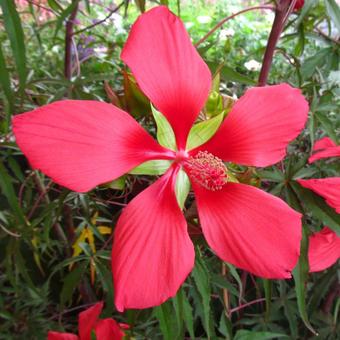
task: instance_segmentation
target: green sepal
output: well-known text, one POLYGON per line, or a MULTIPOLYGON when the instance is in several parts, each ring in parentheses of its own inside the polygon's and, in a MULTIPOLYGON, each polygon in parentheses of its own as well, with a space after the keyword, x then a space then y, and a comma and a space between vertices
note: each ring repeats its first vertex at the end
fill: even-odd
POLYGON ((224 111, 218 115, 212 118, 196 124, 190 130, 187 142, 186 149, 190 150, 203 144, 211 138, 215 133, 220 126, 223 120, 224 116, 224 111))
POLYGON ((180 207, 182 210, 184 207, 185 201, 190 191, 190 187, 191 187, 189 178, 183 169, 180 169, 180 170, 177 175, 176 182, 175 191, 177 200, 180 207))
POLYGON ((176 150, 177 149, 176 144, 176 140, 174 132, 170 124, 164 115, 155 109, 153 105, 151 103, 151 108, 157 127, 157 139, 160 145, 172 150, 176 150))
POLYGON ((138 166, 130 171, 129 174, 138 175, 161 175, 165 173, 171 165, 172 162, 168 160, 151 160, 143 163, 138 166))
POLYGON ((103 187, 108 188, 119 190, 124 190, 126 182, 126 175, 124 175, 110 182, 106 183, 102 185, 103 187))

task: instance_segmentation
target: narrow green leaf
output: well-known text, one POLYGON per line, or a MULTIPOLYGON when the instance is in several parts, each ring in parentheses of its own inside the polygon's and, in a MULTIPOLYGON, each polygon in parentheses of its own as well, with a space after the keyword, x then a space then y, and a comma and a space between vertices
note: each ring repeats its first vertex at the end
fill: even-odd
POLYGON ((1 161, 0 164, 0 186, 2 190, 2 192, 5 196, 6 197, 11 208, 15 214, 15 216, 18 220, 23 226, 27 225, 25 216, 20 207, 18 202, 14 188, 12 183, 12 179, 7 172, 6 169, 2 163, 1 161))
POLYGON ((78 284, 79 284, 82 277, 86 269, 87 269, 88 263, 89 262, 85 261, 79 264, 78 264, 76 268, 74 269, 69 273, 68 273, 64 279, 63 286, 60 295, 60 301, 62 306, 66 306, 65 305, 72 297, 74 291, 78 284))
POLYGON ((9 127, 10 119, 10 115, 13 114, 14 108, 14 97, 12 92, 9 73, 6 67, 6 64, 4 54, 3 55, 1 44, 0 47, 0 83, 3 89, 5 95, 7 99, 9 106, 9 115, 5 118, 7 118, 7 124, 9 127))
POLYGON ((193 126, 190 131, 189 134, 186 147, 187 150, 190 150, 203 144, 211 138, 215 133, 220 126, 223 120, 224 114, 223 112, 218 115, 212 118, 198 123, 193 126))
POLYGON ((160 145, 172 150, 176 150, 176 142, 175 135, 172 128, 170 124, 164 115, 158 111, 151 105, 152 112, 157 126, 157 139, 160 145))
POLYGON ((194 339, 195 337, 194 333, 193 312, 192 308, 187 297, 183 288, 182 286, 178 292, 176 296, 175 302, 175 310, 176 308, 180 308, 182 309, 181 314, 187 329, 191 338, 194 339))
POLYGON ((266 304, 266 308, 265 317, 268 322, 270 314, 271 308, 272 290, 272 281, 267 279, 263 279, 263 284, 265 295, 266 304))
POLYGON ((62 11, 62 8, 58 2, 54 0, 47 0, 48 4, 49 4, 50 8, 57 12, 62 11))
POLYGON ((183 169, 180 169, 177 176, 175 190, 177 200, 179 205, 181 209, 183 209, 187 197, 190 191, 190 181, 187 175, 183 169))
POLYGON ((340 8, 338 4, 337 4, 335 0, 326 0, 325 3, 328 16, 329 16, 336 26, 339 31, 340 29, 340 8))
POLYGON ((165 173, 171 165, 171 161, 167 160, 151 160, 143 163, 138 166, 130 171, 129 174, 140 175, 161 175, 165 173))
POLYGON ((256 83, 254 80, 246 76, 239 73, 233 69, 229 67, 225 66, 224 65, 221 69, 221 78, 225 79, 225 80, 237 82, 242 84, 251 85, 255 85, 256 83))
POLYGON ((234 338, 234 340, 264 340, 271 339, 284 338, 288 338, 288 336, 284 334, 269 332, 260 332, 245 330, 238 330, 234 338))
POLYGON ((316 335, 318 335, 310 323, 309 320, 306 307, 306 283, 308 275, 309 270, 308 261, 308 237, 305 226, 303 226, 303 236, 301 242, 301 252, 298 264, 293 271, 293 275, 295 283, 295 289, 296 293, 299 312, 302 319, 306 327, 313 333, 316 335))
POLYGON ((168 301, 154 309, 154 313, 159 322, 160 328, 162 332, 163 336, 163 339, 168 340, 172 340, 176 339, 176 335, 177 331, 176 322, 175 318, 173 316, 173 309, 170 301, 168 301))
POLYGON ((210 296, 211 292, 210 279, 208 270, 200 253, 197 249, 196 257, 195 266, 192 272, 193 277, 198 290, 202 299, 203 307, 203 325, 205 329, 209 338, 211 336, 210 323, 210 296))
MULTIPOLYGON (((224 65, 218 70, 220 70, 220 74, 221 78, 228 81, 232 81, 248 85, 256 85, 256 81, 244 75, 243 75, 236 71, 232 68, 225 65, 224 65)), ((216 63, 208 62, 208 66, 214 71, 217 67, 216 63)))
POLYGON ((19 78, 19 82, 21 91, 24 89, 27 75, 26 64, 26 55, 24 35, 22 27, 20 18, 16 10, 15 2, 12 0, 0 0, 0 5, 2 9, 3 15, 3 20, 5 28, 9 38, 19 78))

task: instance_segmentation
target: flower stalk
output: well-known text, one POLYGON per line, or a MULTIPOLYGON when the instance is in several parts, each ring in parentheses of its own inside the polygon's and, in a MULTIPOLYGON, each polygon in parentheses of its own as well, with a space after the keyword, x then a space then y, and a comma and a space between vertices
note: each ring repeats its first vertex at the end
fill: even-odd
POLYGON ((296 2, 296 0, 279 0, 276 6, 275 11, 275 16, 270 34, 263 59, 262 66, 260 73, 258 82, 258 86, 264 86, 266 85, 269 73, 272 63, 273 57, 277 43, 284 27, 286 21, 290 14, 293 10, 296 2))

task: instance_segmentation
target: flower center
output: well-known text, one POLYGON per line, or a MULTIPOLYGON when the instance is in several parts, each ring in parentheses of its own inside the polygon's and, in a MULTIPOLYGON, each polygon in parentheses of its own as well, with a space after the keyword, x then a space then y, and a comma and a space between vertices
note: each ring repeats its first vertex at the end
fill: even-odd
POLYGON ((199 151, 196 155, 189 158, 186 163, 190 176, 194 181, 202 186, 207 189, 214 191, 222 189, 223 185, 227 183, 228 176, 227 173, 227 169, 222 160, 210 153, 206 151, 199 151))

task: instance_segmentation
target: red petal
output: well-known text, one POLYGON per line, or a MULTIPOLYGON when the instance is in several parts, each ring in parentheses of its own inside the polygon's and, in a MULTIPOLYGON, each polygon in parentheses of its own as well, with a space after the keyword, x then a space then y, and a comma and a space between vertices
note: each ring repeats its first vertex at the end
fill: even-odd
POLYGON ((321 231, 310 236, 309 241, 309 250, 308 255, 310 272, 315 272, 324 270, 333 265, 340 257, 340 237, 337 236, 336 233, 327 227, 324 227, 321 231))
POLYGON ((132 200, 124 210, 118 222, 115 232, 112 253, 112 265, 115 293, 115 303, 118 310, 122 311, 126 308, 136 308, 141 309, 159 305, 169 298, 175 295, 180 286, 193 268, 194 260, 194 251, 192 243, 188 235, 186 221, 178 205, 174 192, 175 174, 171 168, 166 174, 132 200))
POLYGON ((79 314, 79 332, 80 340, 91 340, 91 331, 94 330, 103 307, 103 302, 99 302, 79 314))
POLYGON ((84 192, 89 190, 102 183, 110 181, 122 175, 139 164, 147 160, 154 159, 156 154, 165 153, 165 149, 158 145, 139 125, 136 121, 125 112, 107 103, 92 101, 67 100, 55 102, 32 111, 13 117, 13 129, 18 145, 27 157, 34 168, 39 169, 58 183, 75 191, 84 192))
POLYGON ((252 273, 265 278, 291 278, 291 271, 295 266, 299 256, 301 233, 301 215, 292 209, 280 199, 254 187, 242 184, 226 183, 221 190, 213 191, 206 190, 201 186, 193 184, 197 202, 199 216, 203 232, 208 243, 220 258, 252 273))
POLYGON ((295 138, 300 133, 304 126, 307 118, 308 108, 308 103, 301 94, 300 90, 293 88, 285 83, 280 85, 251 88, 238 100, 214 137, 204 145, 200 146, 198 150, 205 150, 226 161, 230 161, 239 164, 254 166, 266 166, 271 165, 279 161, 285 156, 288 143, 295 138))
POLYGON ((120 328, 118 324, 115 320, 108 318, 107 319, 99 320, 95 328, 96 338, 99 340, 120 340, 124 337, 124 333, 123 332, 120 328))
POLYGON ((317 179, 312 179, 306 180, 300 179, 296 181, 304 187, 309 189, 321 196, 325 199, 328 205, 335 209, 337 213, 340 213, 340 177, 329 177, 331 178, 317 179))
POLYGON ((47 340, 78 340, 78 336, 75 335, 70 333, 63 333, 51 331, 48 332, 47 340))
POLYGON ((184 148, 189 130, 197 117, 207 98, 211 84, 211 76, 210 71, 193 46, 182 22, 164 6, 159 6, 141 15, 133 26, 123 50, 121 57, 126 64, 130 67, 140 87, 153 103, 168 119, 174 130, 179 148, 184 148))
POLYGON ((331 147, 335 147, 336 145, 334 141, 328 137, 325 137, 315 142, 313 150, 314 151, 325 149, 331 147))

